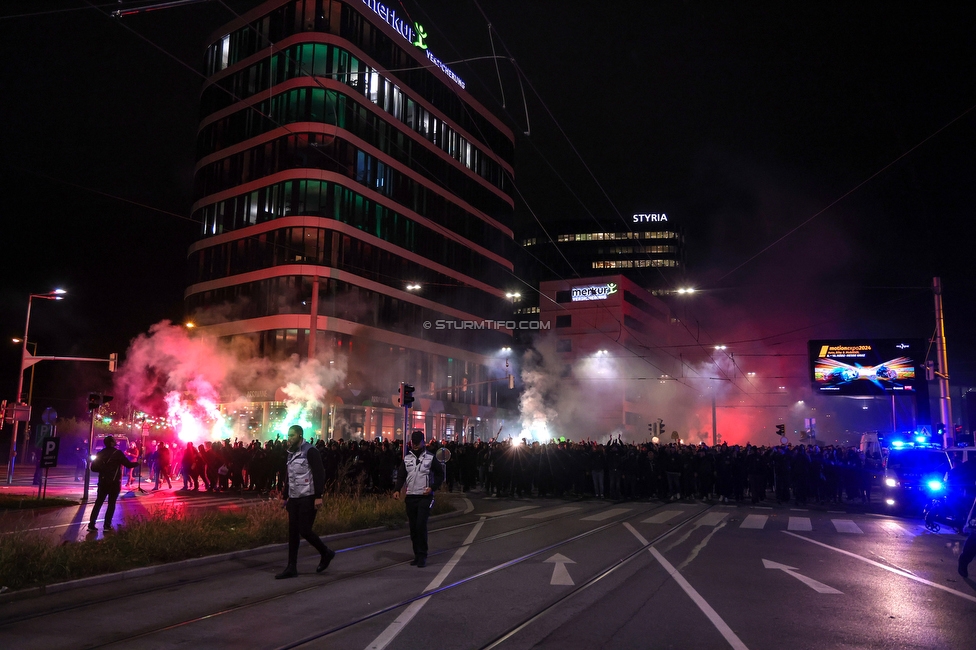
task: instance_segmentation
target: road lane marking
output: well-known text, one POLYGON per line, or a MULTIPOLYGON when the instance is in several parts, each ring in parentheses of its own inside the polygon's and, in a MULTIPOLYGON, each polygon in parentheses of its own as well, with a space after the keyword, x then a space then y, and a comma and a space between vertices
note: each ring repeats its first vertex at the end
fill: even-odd
POLYGON ((729 513, 723 512, 711 512, 706 514, 694 523, 695 526, 716 526, 722 522, 727 517, 729 513))
POLYGON ((662 524, 680 515, 684 515, 684 511, 666 510, 644 520, 640 523, 649 523, 662 524))
MULTIPOLYGON (((749 650, 746 646, 717 613, 684 578, 655 548, 649 546, 648 550, 653 556, 707 617, 731 646, 737 650, 749 650)), ((633 534, 642 545, 646 546, 650 543, 628 522, 623 525, 633 534)))
POLYGON ((603 512, 583 518, 580 521, 603 521, 623 513, 628 512, 632 509, 630 508, 614 508, 603 512))
POLYGON ((524 519, 544 519, 575 511, 581 509, 578 507, 564 507, 523 516, 524 519))
MULTIPOLYGON (((403 629, 417 614, 429 600, 430 596, 412 602, 397 619, 386 628, 366 649, 371 650, 381 650, 387 647, 403 629)), ((486 518, 482 517, 472 530, 461 546, 457 549, 452 557, 422 592, 428 592, 439 587, 458 563, 474 540, 484 523, 486 518)))
POLYGON ((543 563, 554 563, 552 576, 550 581, 550 585, 565 585, 570 586, 575 585, 565 565, 576 562, 558 553, 543 561, 543 563))
POLYGON ((842 549, 825 544, 807 537, 786 531, 781 531, 787 534, 802 540, 842 554, 885 570, 961 597, 970 601, 976 602, 976 597, 950 588, 935 582, 924 579, 903 570, 888 566, 842 549))
POLYGON ((862 534, 863 532, 856 524, 853 520, 841 519, 830 519, 838 533, 846 533, 862 534))
POLYGON ((763 564, 766 569, 775 569, 780 570, 800 581, 819 593, 826 594, 840 594, 844 593, 836 589, 797 572, 797 568, 774 562, 769 560, 763 559, 763 564))
POLYGON ((524 506, 520 507, 517 507, 504 510, 480 513, 483 516, 490 517, 494 517, 518 513, 539 508, 541 506, 524 506))
POLYGON ((795 531, 812 531, 812 526, 811 519, 806 517, 793 517, 789 517, 788 530, 795 531))
POLYGON ((745 529, 763 529, 767 522, 769 517, 766 515, 754 515, 752 514, 747 516, 739 527, 745 529))
POLYGON ((465 501, 466 507, 462 514, 467 515, 474 510, 474 505, 472 501, 467 497, 463 497, 463 501, 465 501))

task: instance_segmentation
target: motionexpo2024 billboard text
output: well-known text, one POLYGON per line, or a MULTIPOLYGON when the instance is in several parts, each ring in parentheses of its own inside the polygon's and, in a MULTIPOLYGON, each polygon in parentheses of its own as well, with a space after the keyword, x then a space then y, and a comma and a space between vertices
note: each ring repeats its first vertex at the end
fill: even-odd
POLYGON ((890 393, 909 393, 917 391, 917 382, 925 380, 924 363, 926 352, 926 342, 918 339, 860 339, 856 340, 813 340, 809 342, 809 353, 811 373, 815 389, 822 393, 844 395, 868 395, 890 393))

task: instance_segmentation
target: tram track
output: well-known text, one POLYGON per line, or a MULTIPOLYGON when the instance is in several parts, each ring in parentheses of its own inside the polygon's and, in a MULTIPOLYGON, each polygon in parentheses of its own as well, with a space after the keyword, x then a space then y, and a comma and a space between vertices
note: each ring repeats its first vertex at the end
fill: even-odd
MULTIPOLYGON (((228 606, 172 623, 123 637, 109 640, 102 643, 84 645, 86 649, 108 647, 143 639, 168 631, 187 627, 197 623, 232 614, 256 607, 379 573, 409 564, 406 560, 339 576, 325 582, 310 585, 246 602, 228 606)), ((542 521, 492 535, 474 541, 471 545, 480 545, 550 526, 580 513, 572 512, 542 521)), ((475 525, 482 520, 502 520, 527 514, 523 511, 493 516, 487 512, 475 520, 431 530, 432 534, 475 525)), ((337 554, 359 550, 405 540, 410 536, 400 536, 390 539, 377 541, 338 550, 337 554)), ((459 544, 441 548, 429 556, 436 557, 454 552, 464 544, 459 544)), ((257 566, 241 567, 233 572, 253 571, 280 561, 276 559, 257 566)), ((145 592, 150 593, 193 583, 181 582, 176 584, 171 583, 145 592)), ((657 504, 652 507, 642 510, 643 515, 663 507, 668 504, 657 504)), ((24 617, 19 620, 27 620, 48 614, 54 611, 34 616, 24 617)), ((71 607, 75 610, 92 604, 87 603, 71 607)), ((208 577, 192 582, 204 582, 212 578, 208 577)), ((611 522, 598 530, 604 529, 616 522, 611 522)))
MULTIPOLYGON (((566 545, 610 529, 633 518, 642 516, 669 504, 663 504, 636 513, 628 514, 590 530, 561 540, 486 569, 471 575, 381 608, 352 620, 277 647, 274 650, 292 650, 326 638, 380 616, 410 605, 415 602, 442 593, 504 570, 566 545)), ((498 639, 492 641, 491 644, 502 641, 550 611, 561 602, 582 591, 638 556, 649 547, 672 534, 710 510, 715 506, 702 504, 705 508, 676 523, 671 529, 654 538, 645 546, 600 570, 597 575, 570 592, 540 610, 498 639)), ((492 538, 484 538, 481 542, 491 541, 492 538)))

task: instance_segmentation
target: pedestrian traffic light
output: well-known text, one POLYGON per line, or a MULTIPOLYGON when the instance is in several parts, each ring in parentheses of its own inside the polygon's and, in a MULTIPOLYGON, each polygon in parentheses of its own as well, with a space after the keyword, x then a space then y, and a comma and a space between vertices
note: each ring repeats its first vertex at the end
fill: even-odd
POLYGON ((785 424, 778 424, 777 426, 776 424, 776 429, 777 435, 782 436, 786 435, 785 434, 785 424))
POLYGON ((413 395, 415 388, 411 385, 401 381, 399 395, 399 407, 409 407, 414 401, 413 395))

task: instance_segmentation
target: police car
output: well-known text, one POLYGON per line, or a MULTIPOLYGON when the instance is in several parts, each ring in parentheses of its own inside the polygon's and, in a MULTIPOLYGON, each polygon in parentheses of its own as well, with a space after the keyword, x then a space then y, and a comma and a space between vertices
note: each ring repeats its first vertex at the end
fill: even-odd
POLYGON ((942 496, 945 490, 944 478, 950 467, 950 455, 923 435, 915 439, 897 439, 890 442, 884 461, 883 483, 885 503, 890 510, 921 510, 927 502, 934 498, 942 496))

